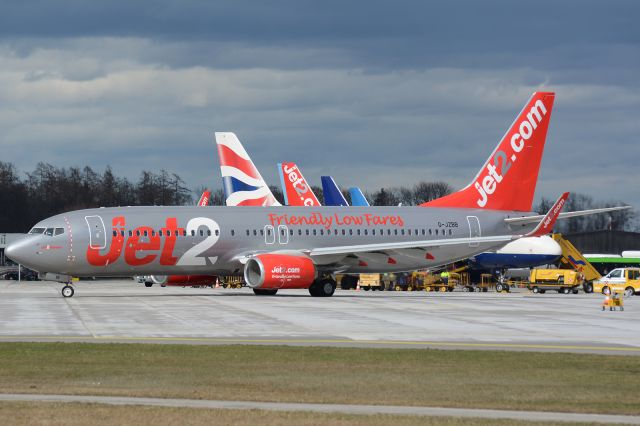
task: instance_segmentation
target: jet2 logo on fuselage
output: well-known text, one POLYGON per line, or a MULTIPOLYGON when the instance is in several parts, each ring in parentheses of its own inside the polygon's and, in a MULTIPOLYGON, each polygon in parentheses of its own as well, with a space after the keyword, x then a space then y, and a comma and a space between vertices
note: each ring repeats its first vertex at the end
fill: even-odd
POLYGON ((112 218, 112 225, 113 235, 107 252, 103 254, 100 249, 94 248, 89 245, 86 254, 88 263, 93 266, 107 266, 116 262, 124 250, 124 260, 126 264, 133 266, 140 266, 148 264, 158 259, 160 265, 167 266, 203 266, 207 264, 207 258, 211 264, 216 262, 217 257, 203 257, 202 255, 217 243, 220 233, 220 227, 213 219, 200 217, 192 218, 188 223, 186 229, 178 226, 177 218, 167 218, 165 225, 157 234, 153 228, 146 226, 141 226, 134 229, 129 237, 125 238, 126 219, 123 215, 112 218), (179 258, 173 255, 176 243, 179 238, 184 238, 185 232, 189 235, 197 235, 201 227, 207 227, 206 238, 192 247, 179 258))

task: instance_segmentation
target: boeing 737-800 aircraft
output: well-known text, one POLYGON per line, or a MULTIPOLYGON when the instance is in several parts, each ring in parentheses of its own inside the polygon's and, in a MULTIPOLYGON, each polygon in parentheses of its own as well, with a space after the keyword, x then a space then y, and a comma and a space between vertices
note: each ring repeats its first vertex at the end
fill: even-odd
MULTIPOLYGON (((527 235, 541 235, 550 231, 564 204, 568 194, 563 195, 545 217, 530 212, 554 98, 554 93, 538 92, 533 95, 471 184, 454 194, 418 207, 261 207, 269 197, 263 188, 251 189, 256 195, 249 204, 257 207, 234 208, 222 207, 126 207, 80 210, 57 215, 39 222, 26 237, 8 246, 4 253, 14 260, 59 281, 70 282, 72 276, 180 275, 185 274, 226 275, 244 272, 246 282, 258 294, 273 294, 280 288, 305 288, 314 296, 331 296, 336 288, 331 274, 339 272, 354 273, 405 271, 433 267, 464 259, 527 235)), ((256 171, 248 169, 241 147, 225 151, 228 176, 258 183, 262 179, 256 171)), ((228 147, 238 147, 239 142, 234 133, 216 133, 216 140, 228 147)), ((63 296, 73 296, 73 288, 67 284, 63 289, 63 296)))

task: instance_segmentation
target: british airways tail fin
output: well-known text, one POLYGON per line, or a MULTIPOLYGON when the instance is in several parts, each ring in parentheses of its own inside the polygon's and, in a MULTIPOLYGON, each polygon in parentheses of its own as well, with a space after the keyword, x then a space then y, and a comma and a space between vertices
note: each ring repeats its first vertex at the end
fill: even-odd
POLYGON ((281 186, 283 191, 285 204, 291 206, 321 206, 321 204, 299 169, 295 163, 278 163, 278 171, 281 181, 281 186))
POLYGON ((344 196, 331 176, 321 176, 324 200, 326 206, 349 206, 344 196))
POLYGON ((235 134, 230 132, 216 132, 215 134, 226 201, 226 206, 277 206, 281 205, 276 199, 255 166, 244 148, 235 134))
POLYGON ((361 188, 353 187, 348 189, 351 197, 352 206, 370 206, 370 205, 366 198, 360 189, 361 188))
POLYGON ((478 208, 486 209, 531 212, 533 199, 550 119, 555 96, 554 92, 535 92, 512 124, 482 168, 471 183, 461 190, 444 197, 422 204, 420 206, 437 207, 478 208))

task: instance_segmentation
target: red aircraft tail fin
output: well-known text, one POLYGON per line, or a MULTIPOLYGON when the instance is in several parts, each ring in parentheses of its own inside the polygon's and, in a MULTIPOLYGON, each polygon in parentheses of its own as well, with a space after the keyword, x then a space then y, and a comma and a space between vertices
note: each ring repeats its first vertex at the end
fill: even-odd
POLYGON ((471 183, 461 190, 447 196, 423 204, 420 206, 439 207, 474 208, 514 211, 531 211, 536 184, 555 96, 554 92, 535 92, 501 140, 487 161, 471 183))
POLYGON ((205 190, 202 194, 197 204, 197 206, 202 206, 200 207, 207 206, 208 206, 209 202, 211 198, 211 193, 209 190, 205 190))
POLYGON ((295 163, 278 163, 278 171, 280 176, 282 188, 285 200, 285 204, 291 206, 321 206, 321 204, 299 169, 295 163))

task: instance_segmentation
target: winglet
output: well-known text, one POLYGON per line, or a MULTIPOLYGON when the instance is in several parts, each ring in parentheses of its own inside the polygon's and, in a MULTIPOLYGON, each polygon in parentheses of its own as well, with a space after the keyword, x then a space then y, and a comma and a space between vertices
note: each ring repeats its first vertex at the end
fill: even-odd
POLYGON ((564 206, 569 195, 569 192, 564 192, 554 204, 545 216, 536 227, 535 229, 526 235, 526 237, 536 237, 545 235, 551 232, 556 221, 564 206))

